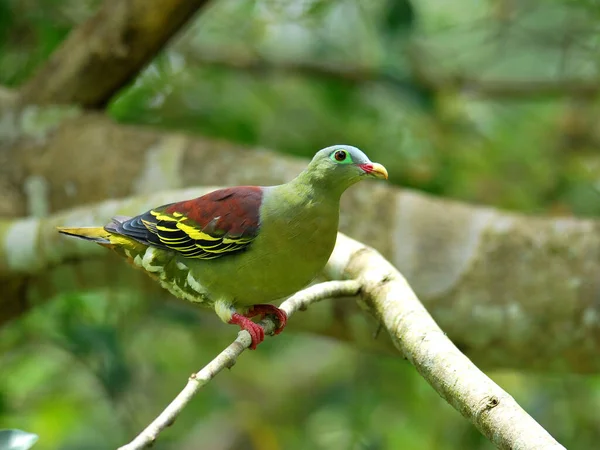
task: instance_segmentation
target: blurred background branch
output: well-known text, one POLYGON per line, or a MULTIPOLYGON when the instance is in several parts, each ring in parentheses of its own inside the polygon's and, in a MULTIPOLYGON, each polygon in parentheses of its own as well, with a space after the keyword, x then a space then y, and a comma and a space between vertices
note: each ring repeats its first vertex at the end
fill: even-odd
MULTIPOLYGON (((342 208, 342 230, 377 248, 403 272, 422 300, 446 332, 474 361, 485 366, 580 372, 598 372, 597 347, 584 344, 598 339, 600 326, 595 319, 600 313, 596 302, 599 262, 596 258, 600 248, 599 224, 591 220, 536 218, 514 215, 487 208, 476 208, 383 186, 375 186, 349 192, 342 208), (568 330, 565 334, 548 333, 548 329, 568 330), (557 295, 562 300, 558 305, 554 300, 557 295)), ((113 215, 128 215, 182 198, 192 198, 214 189, 206 187, 175 191, 167 191, 82 207, 38 219, 32 218, 0 222, 0 242, 8 243, 0 248, 0 277, 4 278, 3 320, 9 320, 11 311, 20 313, 66 289, 90 289, 103 283, 113 289, 119 287, 135 290, 140 282, 136 271, 115 264, 114 259, 104 255, 100 247, 65 239, 54 231, 57 225, 85 226, 107 222, 113 215), (63 280, 56 274, 65 271, 78 275, 63 280), (66 264, 62 271, 57 265, 66 264)), ((257 160, 234 157, 240 150, 222 148, 215 161, 238 160, 244 173, 252 174, 252 167, 278 166, 275 177, 291 176, 298 161, 287 163, 264 151, 257 160)), ((320 318, 311 325, 313 331, 328 334, 340 327, 320 318)), ((366 334, 361 333, 351 339, 361 341, 366 334)), ((200 162, 182 167, 201 167, 200 162)), ((203 167, 211 167, 207 158, 203 167)))
POLYGON ((434 62, 427 59, 426 52, 421 51, 417 44, 405 53, 410 63, 410 74, 401 75, 394 69, 386 71, 385 67, 355 66, 338 62, 319 61, 277 60, 270 59, 246 52, 233 52, 227 48, 204 49, 189 52, 187 59, 188 63, 201 67, 208 67, 247 71, 257 76, 279 75, 283 74, 308 77, 356 84, 377 82, 401 89, 410 88, 413 84, 425 91, 432 92, 451 90, 482 98, 501 100, 523 100, 550 97, 596 97, 600 91, 600 79, 564 79, 550 80, 544 79, 534 80, 479 79, 469 74, 453 73, 440 73, 434 62))
POLYGON ((204 0, 105 0, 97 13, 71 32, 49 59, 19 90, 23 103, 75 104, 91 108, 101 108, 142 70, 173 35, 208 1, 204 0))

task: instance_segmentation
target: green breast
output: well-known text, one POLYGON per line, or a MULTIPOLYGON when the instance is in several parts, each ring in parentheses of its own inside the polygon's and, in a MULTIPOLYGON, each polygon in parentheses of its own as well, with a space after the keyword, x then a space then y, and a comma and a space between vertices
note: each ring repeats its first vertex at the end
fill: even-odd
POLYGON ((312 193, 298 193, 286 185, 266 189, 260 213, 261 225, 259 234, 246 252, 213 260, 190 262, 191 274, 205 292, 209 292, 212 300, 222 297, 241 305, 270 302, 290 295, 309 284, 325 265, 334 247, 337 234, 339 214, 339 201, 312 195, 312 193))

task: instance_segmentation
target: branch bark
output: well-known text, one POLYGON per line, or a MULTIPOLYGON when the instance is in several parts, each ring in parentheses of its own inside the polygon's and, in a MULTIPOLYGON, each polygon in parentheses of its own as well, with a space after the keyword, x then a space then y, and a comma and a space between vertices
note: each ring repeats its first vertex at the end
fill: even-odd
MULTIPOLYGON (((348 191, 342 201, 341 230, 378 249, 402 271, 435 318, 468 355, 484 366, 579 372, 600 371, 600 225, 598 221, 569 218, 535 218, 438 199, 384 185, 372 184, 348 191)), ((304 167, 306 161, 178 133, 163 133, 140 127, 118 125, 102 116, 66 110, 50 121, 48 109, 31 108, 14 115, 6 130, 17 134, 12 143, 0 150, 0 215, 28 214, 40 217, 58 210, 110 198, 154 194, 134 201, 110 202, 34 222, 6 220, 0 227, 0 290, 1 294, 0 322, 21 313, 38 301, 35 286, 43 285, 48 299, 49 266, 70 261, 69 268, 79 273, 79 289, 97 285, 103 274, 114 274, 114 260, 90 246, 66 259, 58 256, 71 247, 56 237, 52 226, 70 224, 92 225, 105 223, 112 214, 135 214, 161 203, 198 195, 206 188, 157 196, 155 192, 201 183, 209 185, 274 184, 288 181, 304 167), (14 262, 29 254, 35 256, 25 269, 14 262), (85 274, 93 263, 94 278, 85 274)), ((147 286, 131 271, 118 271, 123 286, 147 286)))
POLYGON ((86 107, 97 108, 103 107, 115 93, 132 79, 197 10, 206 4, 208 0, 105 0, 98 13, 75 29, 34 76, 23 85, 20 92, 24 103, 52 103, 75 104, 86 107))

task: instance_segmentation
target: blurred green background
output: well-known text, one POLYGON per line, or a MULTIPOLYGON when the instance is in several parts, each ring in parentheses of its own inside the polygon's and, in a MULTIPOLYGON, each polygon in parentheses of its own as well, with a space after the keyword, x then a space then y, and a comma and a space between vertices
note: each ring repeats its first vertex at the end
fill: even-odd
MULTIPOLYGON (((216 0, 183 30, 141 75, 109 104, 108 113, 118 121, 186 131, 310 158, 318 148, 337 143, 355 144, 388 168, 393 183, 437 195, 534 214, 597 217, 600 212, 600 129, 598 121, 600 6, 597 1, 463 0, 216 0)), ((208 314, 191 317, 187 309, 176 303, 108 291, 66 292, 0 330, 0 428, 21 428, 41 435, 35 449, 102 449, 120 446, 142 429, 184 385, 188 375, 208 362, 235 334, 208 314)), ((209 384, 154 446, 158 449, 489 449, 493 446, 447 404, 401 358, 360 352, 345 344, 308 335, 287 333, 276 339, 267 339, 259 351, 244 355, 235 367, 209 384)), ((498 371, 489 374, 568 449, 592 449, 600 440, 600 378, 560 374, 528 374, 498 371)), ((15 87, 28 78, 78 23, 93 15, 99 0, 0 0, 0 84, 15 87)))

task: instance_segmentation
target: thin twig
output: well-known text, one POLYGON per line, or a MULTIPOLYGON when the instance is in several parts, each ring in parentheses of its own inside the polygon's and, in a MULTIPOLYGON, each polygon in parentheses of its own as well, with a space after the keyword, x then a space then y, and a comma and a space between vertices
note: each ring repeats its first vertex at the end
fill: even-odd
MULTIPOLYGON (((135 450, 142 449, 152 444, 163 430, 174 422, 177 417, 198 391, 224 369, 232 367, 241 353, 251 345, 251 339, 249 333, 245 331, 240 331, 235 341, 231 344, 209 363, 198 372, 191 375, 186 386, 155 420, 130 443, 119 448, 119 450, 135 450)), ((360 284, 352 279, 345 281, 329 281, 311 286, 304 290, 297 293, 281 304, 280 308, 284 310, 289 317, 297 311, 305 309, 311 304, 324 299, 343 296, 353 296, 359 293, 360 284)), ((275 323, 271 318, 267 317, 259 323, 264 327, 266 335, 272 333, 275 328, 275 323)))

